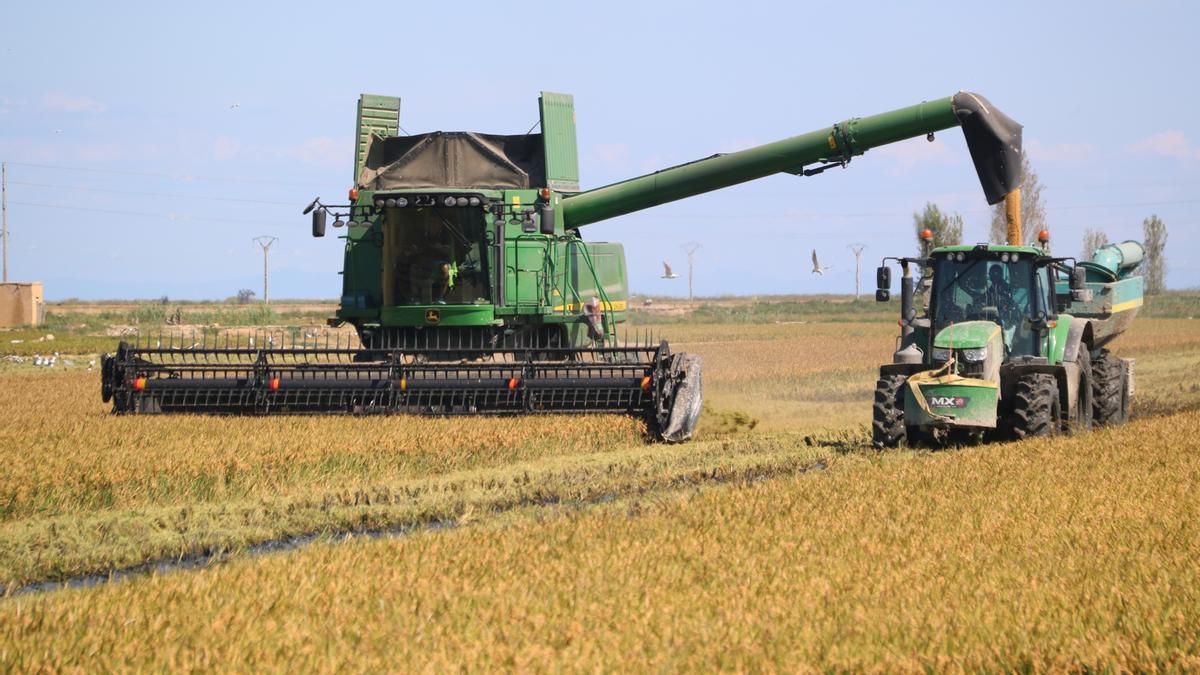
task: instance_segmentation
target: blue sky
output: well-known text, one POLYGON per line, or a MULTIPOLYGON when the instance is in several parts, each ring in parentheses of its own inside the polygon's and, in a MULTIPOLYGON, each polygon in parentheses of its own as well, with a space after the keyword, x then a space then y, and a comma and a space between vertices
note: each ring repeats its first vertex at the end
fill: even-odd
MULTIPOLYGON (((575 94, 584 187, 594 187, 716 152, 734 150, 967 89, 981 93, 1025 126, 1026 149, 1043 183, 1056 252, 1076 254, 1085 227, 1102 228, 1112 240, 1139 237, 1142 218, 1156 212, 1168 223, 1168 286, 1200 287, 1200 98, 1196 3, 1012 3, 971 8, 965 3, 742 3, 402 3, 365 5, 361 16, 348 4, 262 3, 5 3, 0 10, 0 158, 9 162, 10 279, 44 281, 50 299, 134 297, 217 298, 261 284, 261 253, 252 237, 272 234, 272 296, 336 298, 342 249, 335 238, 312 239, 300 210, 315 195, 338 199, 350 185, 355 100, 360 92, 400 95, 406 131, 461 130, 522 134, 537 120, 536 95, 543 89, 575 94)), ((989 215, 959 132, 945 131, 931 144, 919 139, 867 153, 846 168, 812 178, 778 176, 586 227, 584 238, 624 242, 634 292, 686 295, 686 279, 659 280, 660 259, 685 269, 682 243, 695 241, 697 294, 850 292, 853 288, 852 242, 866 243, 864 286, 878 257, 912 251, 911 214, 929 200, 965 216, 967 241, 984 241, 989 215), (812 247, 833 270, 819 279, 806 268, 812 247)))

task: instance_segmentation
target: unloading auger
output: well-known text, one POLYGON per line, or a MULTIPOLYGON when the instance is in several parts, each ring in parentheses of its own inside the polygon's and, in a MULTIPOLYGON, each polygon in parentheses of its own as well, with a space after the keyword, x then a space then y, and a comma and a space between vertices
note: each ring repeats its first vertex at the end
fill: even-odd
POLYGON ((815 131, 738 152, 717 155, 592 190, 580 191, 573 98, 544 91, 539 99, 541 132, 513 136, 451 131, 399 136, 399 98, 365 95, 359 98, 353 186, 346 205, 310 203, 313 236, 324 236, 329 216, 346 229, 342 295, 331 326, 352 325, 358 337, 356 344, 319 345, 281 333, 234 338, 234 345, 140 339, 103 358, 102 394, 117 413, 405 413, 436 414, 622 413, 643 416, 653 436, 671 442, 690 439, 703 406, 699 356, 673 352, 666 341, 619 339, 617 328, 628 316, 628 284, 622 244, 584 241, 579 230, 585 225, 778 173, 812 177, 879 146, 961 125, 988 203, 998 203, 1020 180, 1021 127, 980 96, 966 92, 868 117, 850 119, 815 131))

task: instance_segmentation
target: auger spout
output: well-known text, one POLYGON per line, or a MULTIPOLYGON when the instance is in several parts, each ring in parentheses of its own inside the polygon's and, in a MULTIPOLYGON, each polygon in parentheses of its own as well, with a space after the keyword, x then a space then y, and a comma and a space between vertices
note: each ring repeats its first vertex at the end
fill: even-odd
POLYGON ((996 204, 1021 183, 1021 126, 977 94, 961 91, 955 95, 867 117, 849 119, 826 128, 733 153, 720 154, 591 190, 564 197, 563 214, 566 227, 577 227, 779 173, 813 176, 832 166, 840 166, 871 149, 899 141, 930 134, 957 126, 962 127, 987 203, 996 204))

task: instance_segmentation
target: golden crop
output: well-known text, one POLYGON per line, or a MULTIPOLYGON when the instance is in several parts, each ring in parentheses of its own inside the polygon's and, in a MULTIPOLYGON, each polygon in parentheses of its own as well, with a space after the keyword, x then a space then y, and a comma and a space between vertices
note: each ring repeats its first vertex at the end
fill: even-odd
POLYGON ((233 563, 215 569, 0 601, 0 664, 17 669, 209 667, 399 669, 493 668, 793 670, 878 666, 890 669, 1200 668, 1196 583, 1196 485, 1200 470, 1188 445, 1200 429, 1200 321, 1147 318, 1116 343, 1121 355, 1137 357, 1137 411, 1174 415, 1072 438, 931 454, 862 452, 877 364, 890 358, 897 328, 882 322, 674 325, 662 329, 674 349, 703 355, 707 410, 698 441, 681 447, 646 444, 640 422, 624 417, 431 418, 405 417, 113 417, 99 400, 98 374, 3 365, 0 380, 0 585, 57 579, 206 551, 233 551, 283 536, 455 523, 459 528, 397 539, 340 545, 233 563))
POLYGON ((193 573, 180 573, 34 598, 12 598, 0 607, 0 658, 11 668, 326 670, 826 670, 1143 670, 1200 668, 1200 497, 1195 490, 1200 464, 1191 439, 1200 433, 1200 413, 1190 412, 1065 440, 1053 439, 934 454, 850 455, 833 460, 828 470, 754 484, 650 495, 584 510, 402 538, 310 548, 193 573))

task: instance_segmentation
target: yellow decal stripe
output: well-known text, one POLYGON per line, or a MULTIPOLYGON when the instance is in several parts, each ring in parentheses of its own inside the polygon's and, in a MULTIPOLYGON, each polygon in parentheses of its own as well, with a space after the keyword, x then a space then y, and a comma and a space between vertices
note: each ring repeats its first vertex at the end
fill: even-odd
POLYGON ((1137 298, 1139 299, 1132 300, 1117 304, 1112 306, 1111 311, 1115 313, 1139 307, 1143 305, 1143 298, 1137 298))
MULTIPOLYGON (((603 306, 605 311, 625 311, 627 308, 627 301, 615 301, 617 302, 605 303, 603 306)), ((552 311, 572 311, 581 310, 583 306, 573 303, 569 303, 564 305, 555 305, 552 311)))

